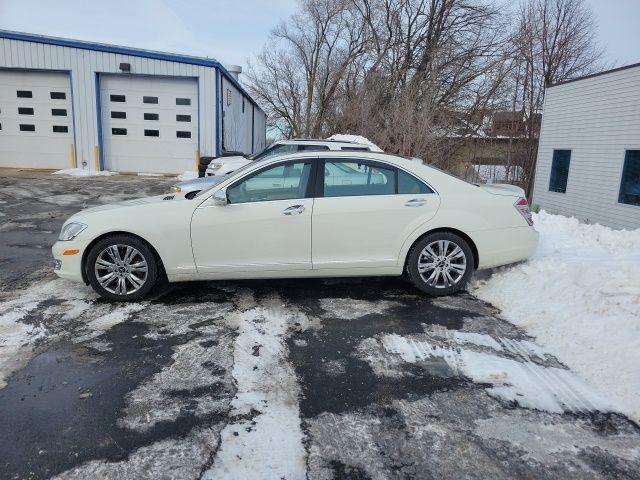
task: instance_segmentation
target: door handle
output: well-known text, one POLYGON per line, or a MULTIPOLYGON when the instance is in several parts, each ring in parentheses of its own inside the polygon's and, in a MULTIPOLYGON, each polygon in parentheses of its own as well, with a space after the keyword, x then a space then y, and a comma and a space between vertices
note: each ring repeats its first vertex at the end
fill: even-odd
POLYGON ((427 203, 427 200, 422 198, 416 198, 414 199, 408 200, 404 205, 408 207, 418 207, 422 206, 427 203))
POLYGON ((305 208, 304 205, 294 205, 285 209, 283 212, 284 215, 298 215, 304 212, 305 208))

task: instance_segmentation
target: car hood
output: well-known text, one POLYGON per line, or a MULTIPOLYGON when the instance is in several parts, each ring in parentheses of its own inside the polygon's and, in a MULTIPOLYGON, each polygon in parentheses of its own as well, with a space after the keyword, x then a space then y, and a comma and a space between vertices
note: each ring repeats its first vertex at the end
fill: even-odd
POLYGON ((136 199, 98 206, 85 209, 77 213, 73 217, 81 216, 98 212, 102 212, 110 210, 124 209, 137 206, 158 203, 156 204, 181 200, 186 201, 183 197, 177 194, 164 194, 166 195, 161 195, 136 199))
POLYGON ((224 180, 224 177, 208 176, 210 177, 202 177, 198 178, 177 183, 175 186, 183 189, 196 190, 200 190, 221 182, 224 180))

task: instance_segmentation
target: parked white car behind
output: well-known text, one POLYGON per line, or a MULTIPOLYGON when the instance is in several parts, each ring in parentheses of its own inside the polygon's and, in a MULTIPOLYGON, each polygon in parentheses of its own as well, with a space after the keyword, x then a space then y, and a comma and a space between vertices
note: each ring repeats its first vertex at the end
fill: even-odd
POLYGON ((236 170, 240 167, 252 161, 270 158, 272 157, 307 151, 375 151, 376 147, 372 144, 359 143, 354 141, 336 140, 293 139, 276 141, 261 152, 252 156, 227 156, 214 159, 209 165, 205 172, 205 176, 220 176, 229 174, 236 170))

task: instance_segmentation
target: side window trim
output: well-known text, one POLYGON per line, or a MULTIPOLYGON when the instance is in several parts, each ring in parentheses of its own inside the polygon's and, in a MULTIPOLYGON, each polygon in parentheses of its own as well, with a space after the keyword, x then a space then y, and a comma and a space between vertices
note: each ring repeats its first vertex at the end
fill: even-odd
MULTIPOLYGON (((314 198, 348 198, 354 196, 332 197, 324 197, 324 171, 326 163, 336 162, 337 163, 343 162, 348 163, 348 162, 357 163, 374 167, 379 166, 380 168, 393 169, 395 173, 394 180, 394 193, 385 195, 411 195, 398 193, 399 172, 403 172, 409 175, 425 185, 432 191, 430 193, 414 194, 415 195, 438 195, 436 189, 430 184, 409 171, 392 164, 373 160, 350 157, 345 159, 337 158, 320 158, 316 163, 317 165, 314 180, 314 198)), ((363 196, 373 196, 371 195, 360 195, 363 196)), ((386 196, 384 195, 374 195, 377 196, 386 196)), ((315 173, 312 170, 312 175, 315 173)))
MULTIPOLYGON (((317 171, 317 162, 312 158, 308 158, 293 159, 281 162, 277 162, 252 171, 247 174, 236 181, 224 187, 226 191, 237 186, 244 181, 248 180, 264 171, 284 165, 285 166, 300 163, 311 165, 311 169, 305 192, 304 199, 314 198, 312 184, 313 186, 314 171, 314 167, 317 171)), ((259 202, 238 202, 231 205, 236 205, 250 203, 261 203, 259 202)), ((279 201, 277 200, 263 200, 266 201, 279 201)), ((292 202, 295 199, 291 199, 292 202)))

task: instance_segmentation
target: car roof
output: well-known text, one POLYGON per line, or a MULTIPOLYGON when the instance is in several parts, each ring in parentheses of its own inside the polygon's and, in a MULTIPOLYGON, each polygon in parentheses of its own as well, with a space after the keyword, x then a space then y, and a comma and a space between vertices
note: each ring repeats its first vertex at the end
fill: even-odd
POLYGON ((344 141, 320 139, 290 139, 288 140, 281 140, 274 142, 274 144, 293 145, 320 145, 327 146, 331 150, 339 150, 344 147, 348 147, 365 148, 370 151, 370 146, 365 144, 352 141, 344 141))

